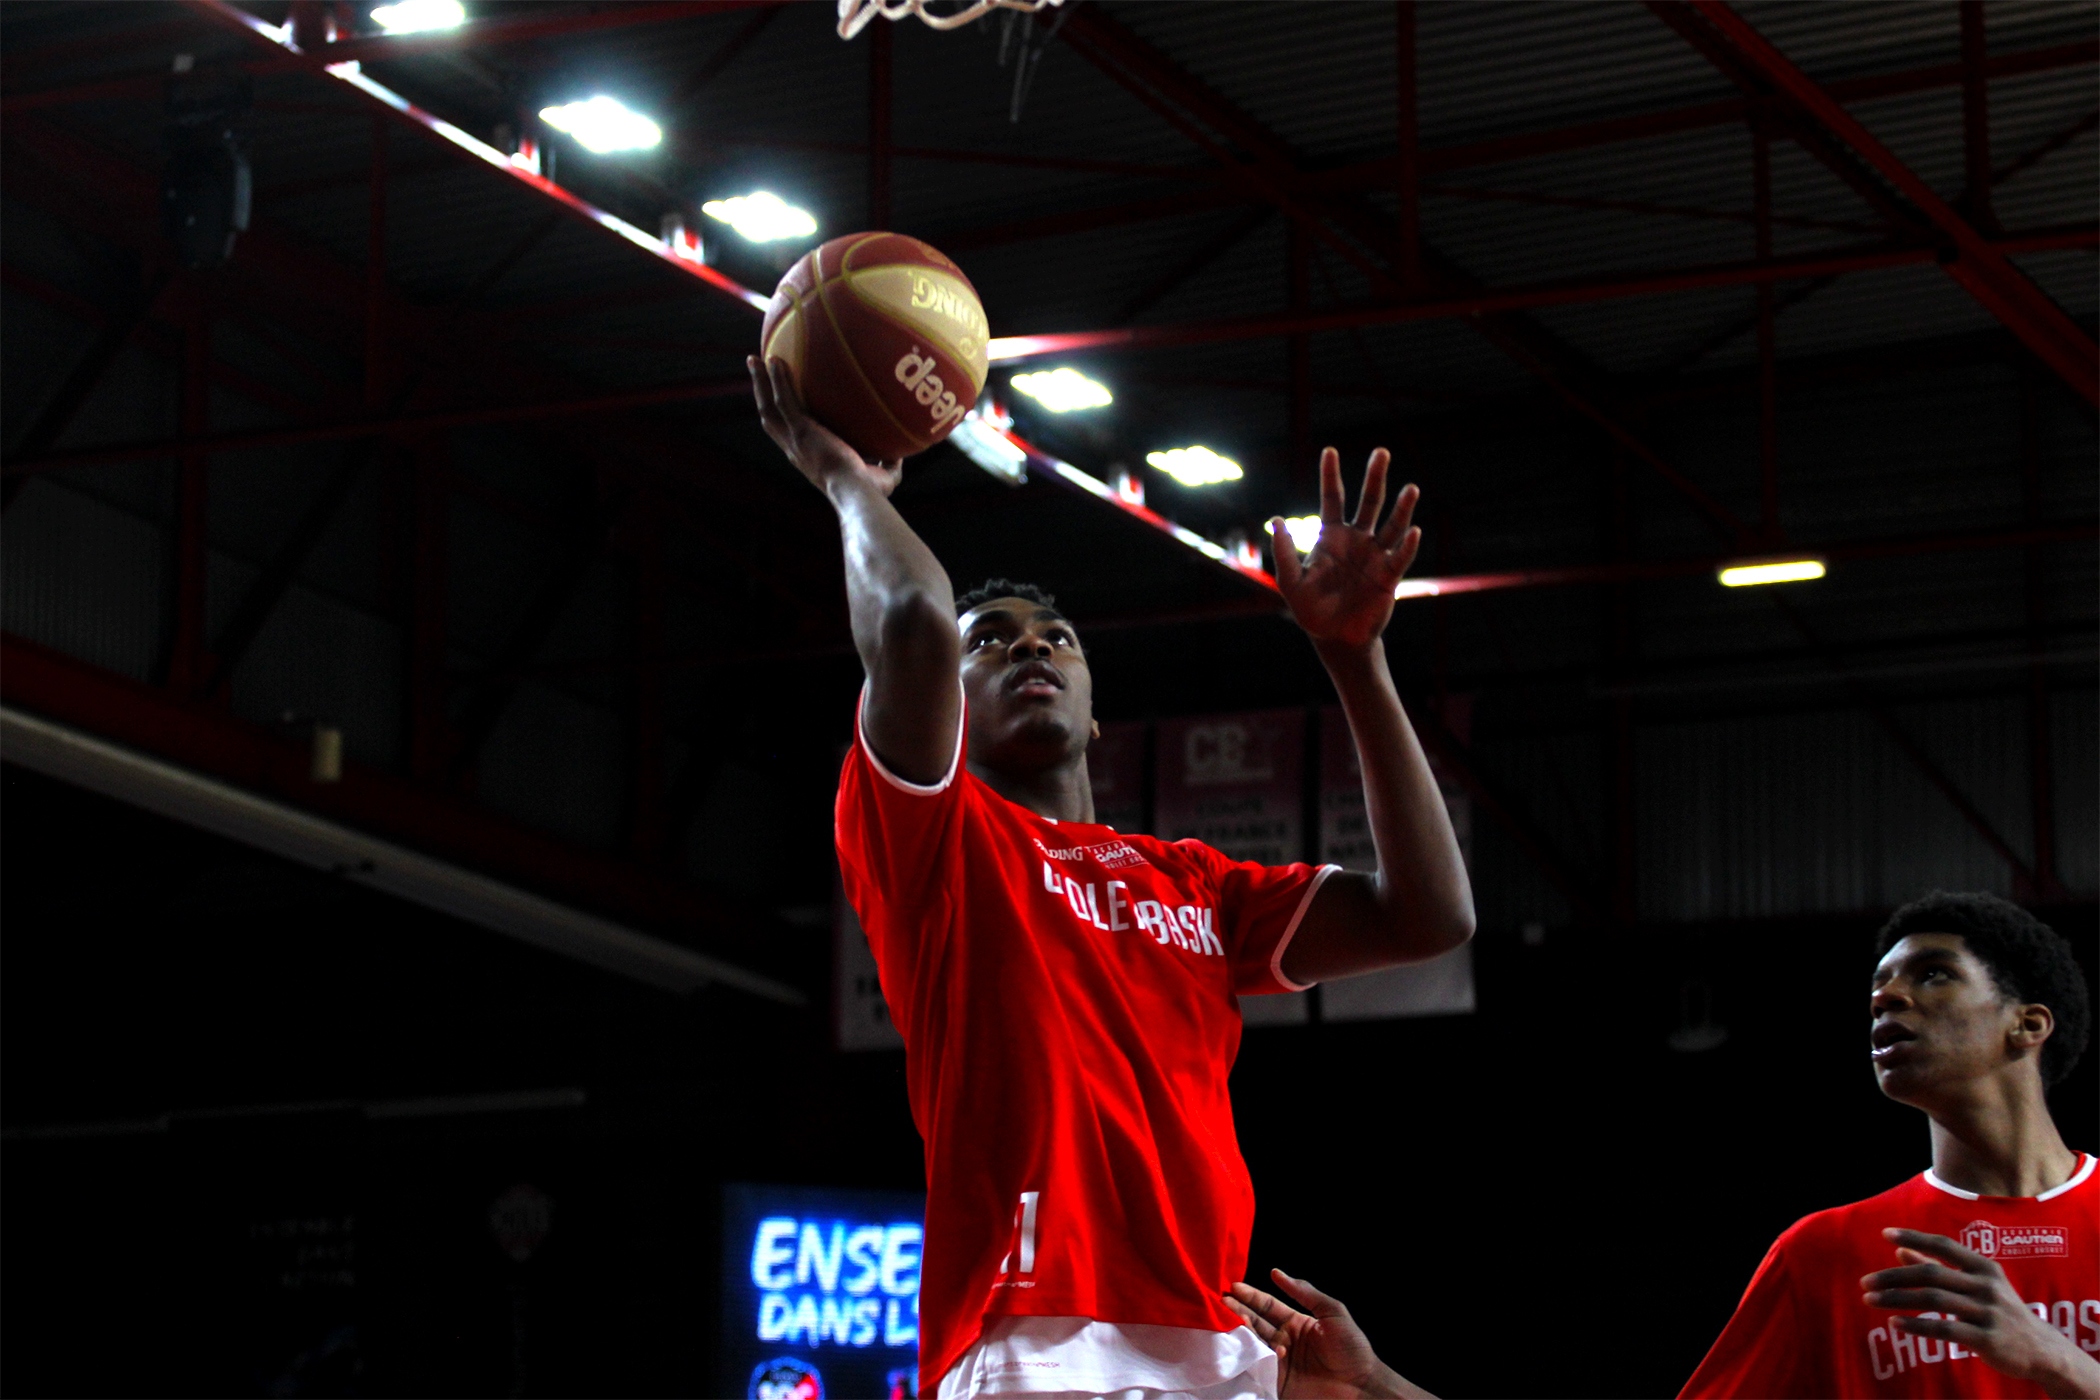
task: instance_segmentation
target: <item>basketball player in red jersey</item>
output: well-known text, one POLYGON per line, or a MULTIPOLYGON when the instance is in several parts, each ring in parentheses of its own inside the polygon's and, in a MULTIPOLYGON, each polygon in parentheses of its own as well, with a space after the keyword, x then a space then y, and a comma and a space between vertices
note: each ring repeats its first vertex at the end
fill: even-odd
POLYGON ((1871 992, 1871 1058, 1883 1094, 1924 1111, 1930 1120, 1932 1168, 1874 1198, 1805 1217, 1773 1244, 1728 1325, 1682 1392, 1686 1397, 1997 1396, 2100 1396, 2100 1184, 2093 1156, 2068 1149, 2048 1112, 2045 1091, 2068 1074, 2085 1049, 2090 1017, 2085 980, 2065 940, 2018 907, 1992 896, 1934 894, 1900 909, 1880 934, 1871 992))
POLYGON ((805 414, 784 368, 750 363, 761 420, 771 437, 835 508, 841 526, 853 633, 867 676, 836 808, 843 883, 872 945, 888 1007, 905 1041, 910 1106, 926 1144, 928 1203, 920 1298, 921 1393, 943 1398, 1017 1394, 1274 1396, 1275 1357, 1222 1301, 1245 1267, 1254 1199, 1233 1126, 1226 1080, 1242 1034, 1235 994, 1275 993, 1437 955, 1465 943, 1474 926, 1470 887, 1438 789, 1398 700, 1381 647, 1397 584, 1419 547, 1410 485, 1381 527, 1387 454, 1372 455, 1356 515, 1345 521, 1338 458, 1322 456, 1322 539, 1303 565, 1277 522, 1278 578, 1288 605, 1328 668, 1356 738, 1380 869, 1376 875, 1235 862, 1196 841, 1169 843, 1096 825, 1085 763, 1093 726, 1090 670, 1076 631, 1039 590, 1003 583, 958 614, 946 572, 888 501, 902 464, 870 464, 805 414))

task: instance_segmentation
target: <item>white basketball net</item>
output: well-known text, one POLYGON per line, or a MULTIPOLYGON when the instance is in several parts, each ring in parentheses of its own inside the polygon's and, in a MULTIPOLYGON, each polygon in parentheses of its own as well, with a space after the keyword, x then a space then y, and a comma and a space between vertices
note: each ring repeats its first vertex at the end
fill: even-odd
POLYGON ((997 9, 1031 12, 1063 4, 1063 0, 955 0, 963 7, 945 11, 932 11, 928 7, 932 0, 838 0, 838 33, 840 38, 850 40, 877 16, 894 21, 912 14, 936 30, 950 30, 974 21, 997 9))

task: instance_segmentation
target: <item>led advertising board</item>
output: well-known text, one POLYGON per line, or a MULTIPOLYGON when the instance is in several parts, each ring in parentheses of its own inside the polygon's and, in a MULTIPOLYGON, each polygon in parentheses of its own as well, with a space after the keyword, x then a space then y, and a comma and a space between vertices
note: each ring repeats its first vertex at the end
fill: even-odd
POLYGON ((925 1200, 922 1193, 737 1184, 723 1187, 721 1393, 756 1400, 911 1400, 917 1395, 918 1297, 925 1200))

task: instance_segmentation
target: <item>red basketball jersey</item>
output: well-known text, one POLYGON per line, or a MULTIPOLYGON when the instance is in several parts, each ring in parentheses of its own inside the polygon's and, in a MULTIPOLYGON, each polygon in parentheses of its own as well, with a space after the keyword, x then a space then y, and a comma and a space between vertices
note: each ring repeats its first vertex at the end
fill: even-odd
POLYGON ((1894 1313, 1863 1303, 1862 1276, 1900 1263, 1882 1229, 1901 1228, 1942 1235, 1996 1260, 2028 1307, 2088 1353, 2100 1353, 2100 1184, 2089 1154, 2066 1184, 2037 1198, 1983 1197, 1945 1185, 1929 1171, 1873 1198, 1807 1216, 1779 1237, 1758 1269, 1731 1320, 1681 1394, 1687 1397, 2040 1397, 2041 1387, 2003 1375, 1964 1347, 1906 1334, 1888 1325, 1894 1313))
POLYGON ((910 785, 886 771, 861 739, 844 763, 835 817, 843 886, 866 931, 891 1014, 905 1041, 909 1102, 926 1146, 928 1201, 920 1296, 921 1383, 928 1395, 993 1315, 1054 1316, 1229 1331, 1241 1325, 1220 1297, 1244 1272, 1255 1202, 1237 1142, 1226 1081, 1243 1032, 1234 994, 1299 990, 1277 966, 1326 869, 1237 863, 1197 841, 1168 843, 1098 825, 1055 822, 1007 801, 959 765, 937 786, 910 785))

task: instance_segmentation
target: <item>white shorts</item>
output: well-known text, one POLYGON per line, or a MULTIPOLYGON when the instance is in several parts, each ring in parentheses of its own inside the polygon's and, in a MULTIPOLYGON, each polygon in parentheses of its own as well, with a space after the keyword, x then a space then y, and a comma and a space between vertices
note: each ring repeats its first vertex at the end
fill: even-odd
POLYGON ((980 1336, 939 1383, 936 1400, 969 1400, 982 1396, 1028 1396, 1035 1400, 1276 1400, 1277 1369, 1274 1352, 1244 1326, 1226 1332, 1148 1324, 1113 1324, 1072 1317, 1002 1317, 989 1320, 980 1336))

